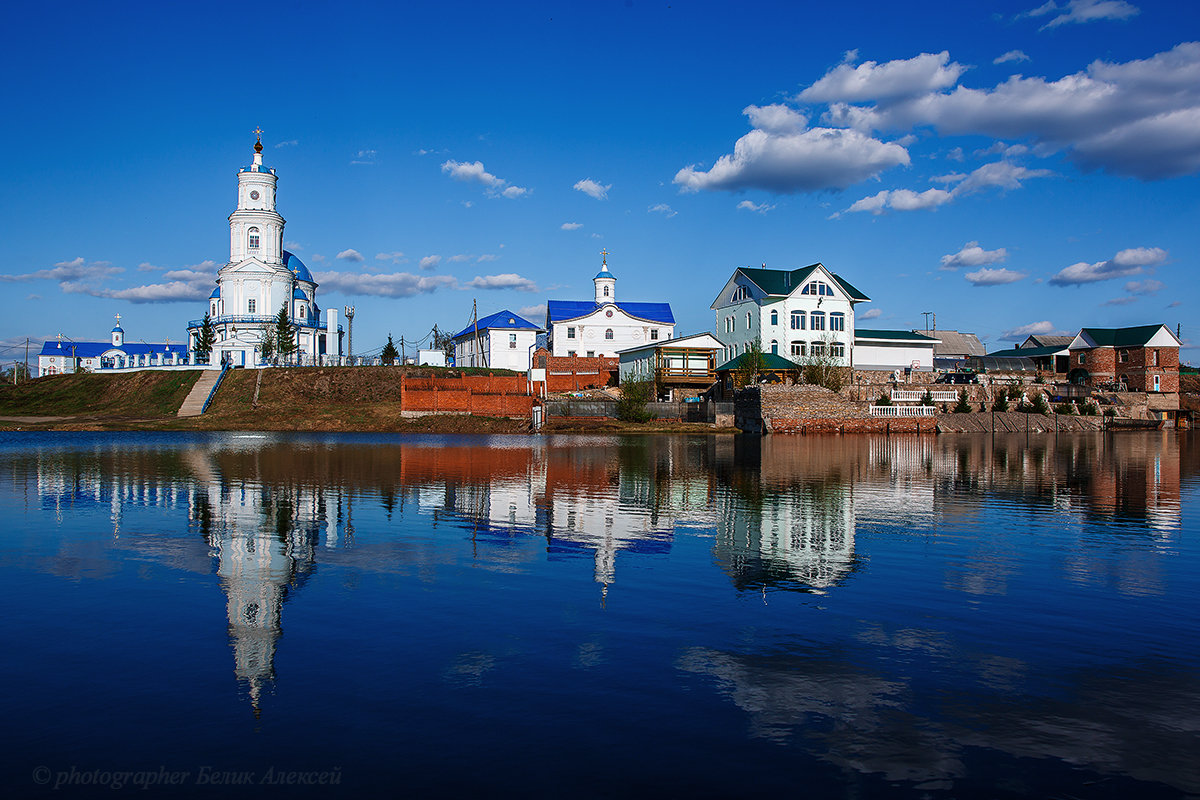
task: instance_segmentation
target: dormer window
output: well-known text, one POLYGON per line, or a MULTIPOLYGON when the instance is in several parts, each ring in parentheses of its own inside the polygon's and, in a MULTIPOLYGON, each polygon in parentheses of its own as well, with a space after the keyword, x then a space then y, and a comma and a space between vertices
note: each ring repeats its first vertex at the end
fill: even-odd
POLYGON ((735 289, 730 302, 739 302, 748 299, 750 294, 748 287, 740 286, 735 289))
POLYGON ((248 248, 251 250, 257 250, 260 246, 260 235, 258 227, 251 227, 248 231, 248 248))

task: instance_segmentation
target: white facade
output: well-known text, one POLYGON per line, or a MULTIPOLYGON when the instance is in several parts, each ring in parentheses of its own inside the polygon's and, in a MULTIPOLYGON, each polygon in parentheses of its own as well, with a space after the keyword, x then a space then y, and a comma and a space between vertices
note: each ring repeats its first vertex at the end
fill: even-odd
MULTIPOLYGON (((209 299, 208 313, 216 335, 210 362, 252 366, 260 364, 263 340, 274 331, 276 316, 286 308, 297 349, 296 364, 336 360, 342 355, 336 308, 326 311, 323 322, 316 298, 317 283, 301 260, 283 249, 284 220, 276 209, 277 174, 263 164, 261 140, 255 144, 252 164, 239 170, 237 206, 230 216, 230 260, 217 274, 218 287, 209 299)), ((190 348, 195 349, 202 319, 189 322, 190 348)))
POLYGON ((723 345, 716 337, 709 333, 701 333, 657 343, 652 343, 622 351, 618 354, 619 362, 619 378, 622 383, 654 375, 659 362, 658 355, 665 347, 673 350, 685 348, 692 352, 670 352, 663 354, 662 365, 668 369, 683 372, 694 372, 705 373, 710 365, 708 356, 699 351, 717 352, 722 350, 723 345))
POLYGON ((538 335, 542 331, 536 325, 509 311, 504 310, 479 320, 452 337, 456 367, 482 367, 527 372, 530 366, 530 357, 538 335))
POLYGON ((935 338, 921 334, 908 334, 902 331, 870 331, 863 329, 856 333, 853 355, 855 369, 882 371, 909 370, 916 371, 932 371, 935 338))
POLYGON ((594 277, 594 297, 592 301, 549 301, 547 309, 548 348, 552 356, 616 357, 619 351, 673 338, 675 323, 668 303, 618 302, 616 298, 616 280, 604 262, 601 271, 594 277))
POLYGON ((720 361, 725 362, 745 353, 756 338, 760 341, 763 352, 772 353, 794 361, 801 361, 810 355, 827 354, 849 367, 854 340, 856 304, 870 300, 819 264, 796 270, 779 270, 738 268, 710 307, 715 311, 716 333, 723 346, 720 361))

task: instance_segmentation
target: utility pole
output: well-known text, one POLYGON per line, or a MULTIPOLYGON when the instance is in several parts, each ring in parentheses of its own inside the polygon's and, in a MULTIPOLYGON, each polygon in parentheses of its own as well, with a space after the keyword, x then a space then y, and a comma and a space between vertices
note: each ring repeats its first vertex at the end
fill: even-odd
POLYGON ((400 363, 402 367, 405 363, 406 359, 406 353, 405 338, 402 334, 401 339, 400 363))
POLYGON ((29 349, 30 341, 27 336, 25 346, 25 375, 27 380, 31 379, 31 374, 29 370, 29 349))
POLYGON ((925 330, 930 332, 929 321, 929 317, 933 314, 934 320, 934 325, 936 329, 936 316, 935 312, 927 311, 925 312, 921 312, 925 317, 925 330))
POLYGON ((355 310, 355 306, 345 306, 344 312, 347 319, 348 333, 348 350, 347 357, 349 362, 353 364, 353 321, 355 310))

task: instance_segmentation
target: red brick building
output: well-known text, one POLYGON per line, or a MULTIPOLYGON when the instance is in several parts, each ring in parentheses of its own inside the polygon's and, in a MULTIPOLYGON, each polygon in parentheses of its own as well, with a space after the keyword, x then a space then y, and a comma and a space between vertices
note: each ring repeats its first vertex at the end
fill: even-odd
POLYGON ((1180 341, 1164 324, 1121 328, 1083 328, 1069 345, 1070 369, 1068 377, 1071 382, 1091 387, 1097 387, 1114 384, 1123 384, 1128 391, 1168 393, 1179 391, 1179 355, 1180 341))

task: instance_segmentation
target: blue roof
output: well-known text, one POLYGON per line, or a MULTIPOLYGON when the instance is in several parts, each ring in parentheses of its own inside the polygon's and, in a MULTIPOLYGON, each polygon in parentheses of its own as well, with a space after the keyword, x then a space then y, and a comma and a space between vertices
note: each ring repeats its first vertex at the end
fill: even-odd
MULTIPOLYGON (((674 324, 675 320, 669 303, 629 302, 617 302, 612 304, 631 316, 641 319, 666 324, 674 324)), ((592 301, 560 301, 550 300, 547 305, 548 316, 551 323, 574 319, 593 313, 602 306, 592 301)))
POLYGON ((58 339, 45 342, 39 356, 72 356, 72 347, 74 347, 74 356, 78 358, 95 358, 110 350, 116 350, 129 355, 141 355, 166 352, 187 355, 187 344, 145 343, 131 343, 127 342, 120 347, 114 348, 111 342, 71 342, 64 339, 60 350, 58 339))
POLYGON ((122 332, 123 334, 123 330, 121 327, 118 322, 118 324, 112 329, 112 332, 122 332))
POLYGON ((210 299, 215 299, 220 297, 220 286, 214 289, 210 296, 210 299))
POLYGON ((302 300, 308 300, 307 296, 301 288, 298 287, 294 289, 293 295, 293 299, 302 300))
POLYGON ((269 174, 273 174, 273 170, 264 164, 265 165, 255 165, 251 164, 240 169, 240 172, 256 172, 269 174))
POLYGON ((301 280, 315 283, 314 279, 311 273, 301 260, 293 254, 285 250, 282 254, 284 267, 295 274, 298 279, 301 280))
POLYGON ((476 324, 469 325, 452 338, 460 338, 474 333, 476 329, 481 331, 487 329, 533 330, 540 331, 540 326, 534 324, 508 310, 502 310, 486 317, 479 319, 476 324))
POLYGON ((615 276, 608 270, 607 266, 604 266, 597 274, 594 279, 606 278, 615 280, 615 276))

